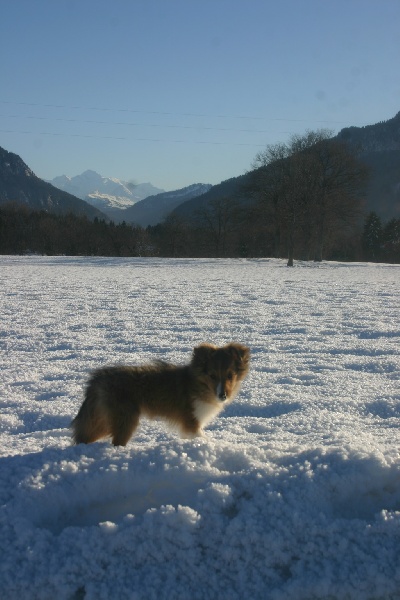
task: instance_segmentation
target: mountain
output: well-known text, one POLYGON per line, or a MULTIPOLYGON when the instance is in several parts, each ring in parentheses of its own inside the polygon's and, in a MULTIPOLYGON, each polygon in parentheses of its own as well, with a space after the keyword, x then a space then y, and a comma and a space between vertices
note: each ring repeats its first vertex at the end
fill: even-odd
MULTIPOLYGON (((341 130, 334 139, 348 143, 353 148, 355 153, 371 170, 366 192, 366 212, 374 211, 383 219, 387 221, 393 218, 400 218, 400 111, 395 117, 387 121, 363 127, 350 127, 341 130)), ((186 218, 193 216, 196 211, 207 205, 209 201, 219 198, 233 198, 240 201, 249 200, 249 194, 245 191, 250 178, 250 173, 221 182, 214 186, 205 194, 181 204, 172 212, 177 215, 186 218)))
POLYGON ((246 174, 233 178, 229 179, 211 187, 208 191, 199 197, 192 198, 185 202, 180 204, 173 212, 176 215, 185 218, 190 218, 196 211, 205 207, 210 201, 225 198, 235 198, 235 200, 246 200, 244 189, 250 177, 246 174))
POLYGON ((400 111, 392 119, 372 125, 361 127, 351 127, 341 130, 337 136, 337 139, 347 142, 355 151, 361 160, 367 164, 370 169, 370 177, 366 199, 368 212, 374 211, 385 220, 393 218, 400 218, 400 111))
POLYGON ((160 222, 172 211, 178 206, 185 203, 189 200, 203 195, 213 187, 209 184, 203 184, 199 183, 174 191, 166 192, 151 196, 137 203, 133 206, 127 209, 121 214, 120 219, 124 219, 127 222, 132 222, 145 227, 149 225, 154 225, 160 222))
POLYGON ((93 170, 87 170, 80 175, 69 177, 64 175, 54 178, 50 183, 59 188, 83 199, 100 210, 116 223, 124 221, 128 223, 134 223, 142 226, 153 225, 159 222, 178 205, 190 199, 205 193, 212 187, 208 184, 194 184, 179 190, 167 192, 154 186, 150 183, 135 184, 112 178, 103 177, 93 170))
MULTIPOLYGON (((110 178, 106 178, 90 170, 75 177, 58 176, 50 182, 45 182, 37 177, 19 156, 0 148, 0 204, 13 201, 27 205, 33 209, 61 213, 72 212, 85 215, 89 218, 109 216, 112 220, 138 223, 144 226, 160 222, 170 211, 187 218, 211 200, 221 198, 250 199, 245 187, 250 178, 248 174, 230 179, 212 187, 206 184, 196 184, 171 192, 164 192, 148 183, 137 185, 110 178)), ((400 218, 400 112, 390 120, 363 127, 350 127, 341 130, 334 139, 342 140, 354 148, 354 152, 370 167, 370 177, 366 194, 366 212, 374 211, 383 219, 400 218)))
POLYGON ((92 170, 87 170, 81 174, 73 177, 69 177, 65 175, 56 177, 49 183, 62 190, 68 192, 82 199, 103 212, 111 219, 117 221, 123 220, 119 213, 124 210, 147 197, 165 191, 154 186, 150 183, 135 184, 130 182, 126 182, 113 178, 104 177, 92 170))
POLYGON ((0 204, 15 202, 29 207, 34 210, 43 210, 58 214, 72 213, 86 216, 90 219, 99 218, 104 219, 105 215, 85 201, 59 189, 37 177, 19 156, 0 147, 0 204))

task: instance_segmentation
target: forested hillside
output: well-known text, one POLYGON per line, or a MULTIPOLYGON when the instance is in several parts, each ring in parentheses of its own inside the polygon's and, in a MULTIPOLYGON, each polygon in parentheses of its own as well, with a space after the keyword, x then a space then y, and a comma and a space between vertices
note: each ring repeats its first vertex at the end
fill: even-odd
POLYGON ((91 219, 105 217, 100 211, 82 200, 70 194, 59 189, 37 177, 19 156, 0 147, 0 205, 12 202, 24 205, 35 210, 43 210, 57 214, 65 214, 72 213, 86 216, 91 219))

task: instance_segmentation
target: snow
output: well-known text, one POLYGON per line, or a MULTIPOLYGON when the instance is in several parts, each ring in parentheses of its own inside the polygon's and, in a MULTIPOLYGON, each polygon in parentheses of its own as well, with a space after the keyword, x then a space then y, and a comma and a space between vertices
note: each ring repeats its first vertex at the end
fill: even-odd
POLYGON ((8 600, 215 599, 323 599, 354 600, 400 598, 400 399, 399 296, 400 266, 367 264, 299 263, 291 270, 278 260, 195 260, 29 257, 0 257, 2 279, 0 311, 1 391, 0 452, 0 597, 8 600), (82 389, 90 370, 109 363, 141 363, 156 358, 182 363, 189 360, 193 346, 204 341, 220 344, 235 340, 250 345, 252 355, 251 371, 235 401, 206 428, 207 437, 183 441, 159 422, 143 421, 137 434, 125 448, 114 448, 108 440, 89 445, 71 446, 69 424, 82 402, 82 389))
MULTIPOLYGON (((183 198, 187 197, 190 199, 204 194, 210 190, 212 186, 211 184, 196 183, 180 189, 168 192, 164 192, 162 195, 165 200, 172 198, 183 198)), ((157 194, 158 197, 162 194, 157 194)))
POLYGON ((133 184, 114 178, 105 177, 92 170, 87 170, 81 174, 71 177, 63 175, 55 177, 54 179, 49 181, 54 186, 87 201, 100 209, 115 208, 123 210, 133 205, 137 202, 151 195, 163 192, 163 190, 154 186, 150 183, 133 184))
POLYGON ((130 197, 126 196, 109 195, 97 191, 87 195, 85 200, 94 206, 100 209, 105 209, 110 208, 124 210, 134 205, 138 200, 135 199, 131 193, 130 197))

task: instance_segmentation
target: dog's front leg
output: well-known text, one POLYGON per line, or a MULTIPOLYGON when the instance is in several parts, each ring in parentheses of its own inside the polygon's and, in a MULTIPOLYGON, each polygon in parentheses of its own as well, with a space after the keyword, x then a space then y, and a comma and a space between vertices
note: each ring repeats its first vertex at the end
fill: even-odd
POLYGON ((198 431, 187 431, 186 429, 182 429, 181 432, 181 438, 186 439, 194 439, 199 437, 203 437, 203 438, 207 437, 205 432, 200 428, 196 430, 198 431))

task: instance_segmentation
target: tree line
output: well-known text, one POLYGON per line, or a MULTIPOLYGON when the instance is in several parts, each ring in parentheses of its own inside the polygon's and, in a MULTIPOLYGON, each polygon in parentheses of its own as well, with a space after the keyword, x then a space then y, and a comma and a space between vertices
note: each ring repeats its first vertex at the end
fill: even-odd
POLYGON ((35 253, 47 255, 67 255, 72 256, 79 255, 102 256, 136 256, 147 255, 150 250, 148 240, 149 236, 143 228, 125 224, 117 224, 96 218, 91 220, 84 216, 78 216, 71 213, 64 215, 55 214, 44 211, 35 211, 24 205, 12 203, 0 206, 0 254, 18 254, 35 253))
MULTIPOLYGON (((161 224, 147 228, 98 220, 91 221, 85 217, 70 214, 62 216, 40 211, 35 211, 20 205, 4 205, 0 207, 0 254, 22 254, 33 253, 45 255, 134 257, 139 256, 183 257, 230 257, 234 258, 284 256, 276 252, 276 240, 269 227, 265 227, 259 220, 246 219, 246 227, 243 222, 243 208, 235 207, 226 199, 211 202, 209 207, 202 210, 195 221, 184 220, 172 214, 161 224)), ((358 228, 344 231, 330 239, 324 258, 329 260, 366 261, 400 263, 400 219, 392 219, 384 224, 376 213, 372 212, 366 216, 363 223, 358 228)), ((309 240, 304 239, 299 248, 309 248, 309 240)), ((296 258, 307 259, 303 254, 294 254, 296 258)))
POLYGON ((374 262, 379 262, 400 263, 400 219, 392 219, 383 224, 380 217, 374 212, 370 212, 366 217, 361 240, 362 244, 362 255, 364 260, 374 262))

